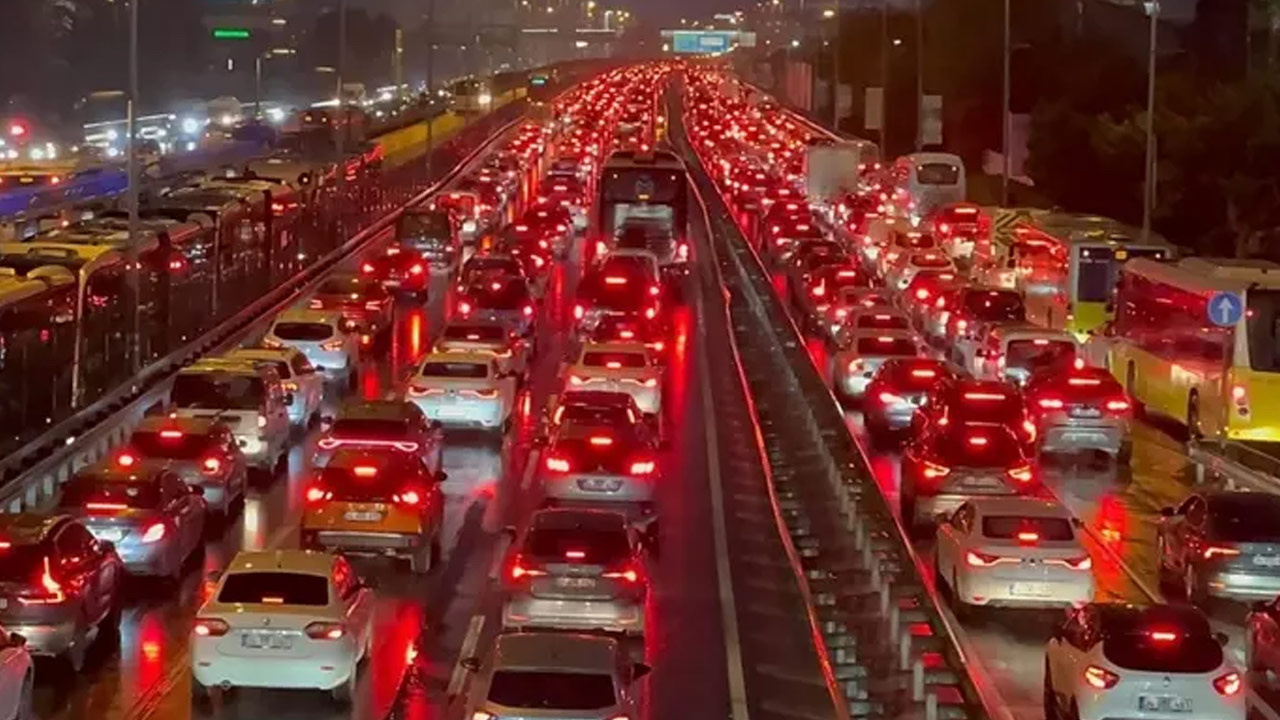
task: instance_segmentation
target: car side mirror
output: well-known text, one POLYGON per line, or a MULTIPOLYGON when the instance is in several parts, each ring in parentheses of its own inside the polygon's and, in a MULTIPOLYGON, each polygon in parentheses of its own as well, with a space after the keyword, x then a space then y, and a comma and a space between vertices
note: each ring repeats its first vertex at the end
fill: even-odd
POLYGON ((1229 639, 1226 633, 1220 631, 1214 633, 1213 636, 1214 640, 1220 645, 1218 646, 1224 647, 1229 643, 1229 639))
POLYGON ((1167 518, 1171 518, 1177 516, 1176 510, 1172 507, 1167 506, 1161 508, 1160 513, 1161 517, 1167 518))
POLYGON ((650 674, 651 670, 650 666, 644 663, 636 662, 632 667, 632 680, 635 681, 641 679, 650 674))
POLYGON ((191 493, 196 496, 203 497, 205 496, 205 488, 201 486, 197 485, 188 486, 191 493))
POLYGON ((287 406, 292 406, 296 400, 294 393, 290 392, 284 396, 284 404, 287 406))
POLYGON ((26 645, 27 641, 26 637, 20 633, 12 632, 8 636, 8 641, 11 646, 18 647, 22 647, 26 645))
POLYGON ((473 656, 471 657, 463 658, 459 663, 461 667, 469 672, 478 672, 482 666, 479 658, 473 656))
POLYGON ((433 477, 434 481, 438 484, 442 484, 448 480, 448 474, 442 470, 437 470, 433 477))

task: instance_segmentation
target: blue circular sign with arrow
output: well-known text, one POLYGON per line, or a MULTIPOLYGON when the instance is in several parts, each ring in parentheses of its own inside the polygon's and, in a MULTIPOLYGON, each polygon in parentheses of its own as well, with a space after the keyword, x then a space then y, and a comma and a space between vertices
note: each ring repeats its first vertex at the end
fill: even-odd
POLYGON ((1243 301, 1239 294, 1227 291, 1220 291, 1214 293, 1209 299, 1206 305, 1206 312, 1209 320, 1212 324, 1222 327, 1232 327, 1241 319, 1244 310, 1243 301))

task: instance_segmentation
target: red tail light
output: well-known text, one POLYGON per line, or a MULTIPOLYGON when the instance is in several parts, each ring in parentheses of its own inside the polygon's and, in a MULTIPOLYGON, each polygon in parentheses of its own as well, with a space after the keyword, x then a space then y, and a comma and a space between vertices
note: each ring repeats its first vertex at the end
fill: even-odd
POLYGON ((661 286, 656 284, 649 286, 649 294, 656 297, 661 294, 661 286))
POLYGON ((1213 684, 1214 688, 1220 695, 1227 696, 1233 696, 1239 693, 1243 686, 1241 675, 1237 672, 1229 672, 1214 679, 1213 684))
POLYGON ((1006 562, 1021 562, 1015 558, 1008 558, 977 551, 968 551, 966 554, 966 564, 972 567, 991 567, 1006 562))
POLYGON ((509 574, 510 580, 521 580, 526 578, 541 577, 547 574, 545 570, 535 568, 525 564, 522 556, 517 555, 512 564, 509 574))
POLYGON ((1056 564, 1064 566, 1074 570, 1091 570, 1093 564, 1090 556, 1086 555, 1078 558, 1058 559, 1054 558, 1044 560, 1048 564, 1056 564))
POLYGON ((306 501, 314 503, 324 501, 332 498, 332 493, 321 486, 314 485, 306 489, 305 496, 306 501))
POLYGON ((811 289, 811 294, 815 297, 822 297, 826 294, 826 290, 825 286, 820 284, 816 286, 811 289))
POLYGON ((1237 548, 1226 546, 1211 545, 1204 549, 1202 555, 1205 560, 1209 560, 1215 557, 1233 557, 1241 555, 1241 551, 1237 548))
POLYGON ((1106 402, 1105 406, 1108 411, 1116 413, 1120 413, 1127 412, 1130 408, 1130 403, 1124 399, 1114 399, 1106 402))
POLYGON ((951 468, 931 462, 925 462, 922 472, 923 477, 927 479, 940 479, 946 477, 951 473, 951 468))
POLYGON ((202 472, 205 474, 218 474, 222 468, 222 463, 220 459, 216 457, 206 457, 202 463, 202 472))
POLYGON ((165 523, 157 522, 150 525, 146 530, 141 538, 141 542, 146 543, 152 543, 160 541, 165 537, 166 531, 165 523))
POLYGON ((116 456, 116 464, 121 467, 133 467, 137 462, 137 457, 127 452, 122 452, 116 456))
POLYGON ((393 500, 399 504, 410 507, 418 507, 423 501, 423 496, 419 491, 412 489, 407 489, 398 494, 393 495, 393 500))
POLYGON ((374 466, 362 465, 353 468, 353 474, 359 478, 369 478, 376 477, 378 473, 378 469, 374 466))
POLYGON ((472 305, 465 301, 460 301, 458 304, 458 310, 461 315, 467 315, 471 313, 472 309, 472 305))
POLYGON ((545 459, 545 466, 547 470, 555 472, 569 472, 572 467, 568 459, 560 456, 550 455, 545 459))
POLYGON ((361 267, 362 272, 366 274, 372 274, 375 270, 374 266, 369 263, 364 263, 361 267))
POLYGON ((1118 675, 1104 668, 1094 665, 1090 665, 1085 669, 1084 676, 1085 681, 1092 687, 1101 690, 1109 689, 1115 686, 1120 679, 1118 675))
POLYGON ((580 320, 584 317, 585 313, 584 307, 580 304, 575 304, 573 310, 573 314, 575 319, 580 320))
POLYGON ((314 640, 337 640, 342 638, 345 633, 345 629, 340 623, 324 622, 312 622, 305 627, 304 631, 308 637, 314 640))
POLYGON ((533 305, 526 305, 522 307, 522 312, 525 317, 532 317, 534 313, 534 309, 533 305))
POLYGON ((638 565, 632 562, 628 562, 618 569, 607 571, 601 575, 605 578, 623 580, 628 583, 635 584, 642 582, 644 576, 638 565))
POLYGON ((202 618, 197 619, 193 627, 193 631, 197 636, 204 637, 221 637, 225 635, 229 632, 230 627, 225 621, 214 618, 202 618))
POLYGON ((424 273, 426 268, 421 264, 415 264, 410 267, 409 273, 413 275, 420 275, 424 273))
POLYGON ((1033 471, 1030 465, 1023 465, 1006 470, 1006 475, 1010 478, 1020 483, 1028 483, 1032 481, 1034 477, 1033 471))
POLYGON ((1065 404, 1063 400, 1056 398, 1041 398, 1036 401, 1038 406, 1042 409, 1049 410, 1055 410, 1062 409, 1065 404))
POLYGON ((49 558, 46 556, 43 560, 42 571, 39 581, 39 585, 33 592, 18 597, 19 602, 25 605, 43 605, 60 604, 65 600, 66 596, 60 583, 53 577, 49 558))
POLYGON ((1037 532, 1019 532, 1016 536, 1017 540, 1022 544, 1034 545, 1039 543, 1040 537, 1037 532))
POLYGON ((327 341, 321 344, 321 349, 328 352, 335 352, 343 350, 343 341, 340 339, 327 341))
POLYGON ((657 308, 652 306, 645 309, 645 315, 646 319, 654 319, 657 314, 657 308))
POLYGON ((640 461, 631 463, 629 469, 629 474, 636 476, 645 476, 653 474, 656 469, 656 462, 652 460, 640 461))

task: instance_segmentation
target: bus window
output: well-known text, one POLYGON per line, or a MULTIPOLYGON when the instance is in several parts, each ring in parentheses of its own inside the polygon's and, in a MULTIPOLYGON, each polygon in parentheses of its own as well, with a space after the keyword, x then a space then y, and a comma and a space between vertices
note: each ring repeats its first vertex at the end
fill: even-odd
POLYGON ((1247 315, 1247 325, 1250 365, 1253 370, 1265 372, 1280 372, 1280 290, 1249 289, 1247 293, 1248 310, 1247 315))
POLYGON ((1108 248, 1082 248, 1079 252, 1076 295, 1076 302, 1105 302, 1110 299, 1115 280, 1115 267, 1113 251, 1108 248))
POLYGON ((916 181, 922 185, 955 185, 959 179, 960 170, 958 166, 948 163, 930 162, 918 164, 916 168, 916 181))

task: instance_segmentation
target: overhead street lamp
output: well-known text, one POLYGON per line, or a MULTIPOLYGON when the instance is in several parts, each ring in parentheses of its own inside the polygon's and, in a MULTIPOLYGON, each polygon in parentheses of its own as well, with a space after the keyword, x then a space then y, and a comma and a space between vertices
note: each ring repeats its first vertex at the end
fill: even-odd
POLYGON ((1156 169, 1157 162, 1156 151, 1156 140, 1154 131, 1155 95, 1157 52, 1158 22, 1160 9, 1159 0, 1146 0, 1143 6, 1150 18, 1149 29, 1147 106, 1146 127, 1146 141, 1144 157, 1144 172, 1142 234, 1144 242, 1149 240, 1151 230, 1153 206, 1155 201, 1156 169))

